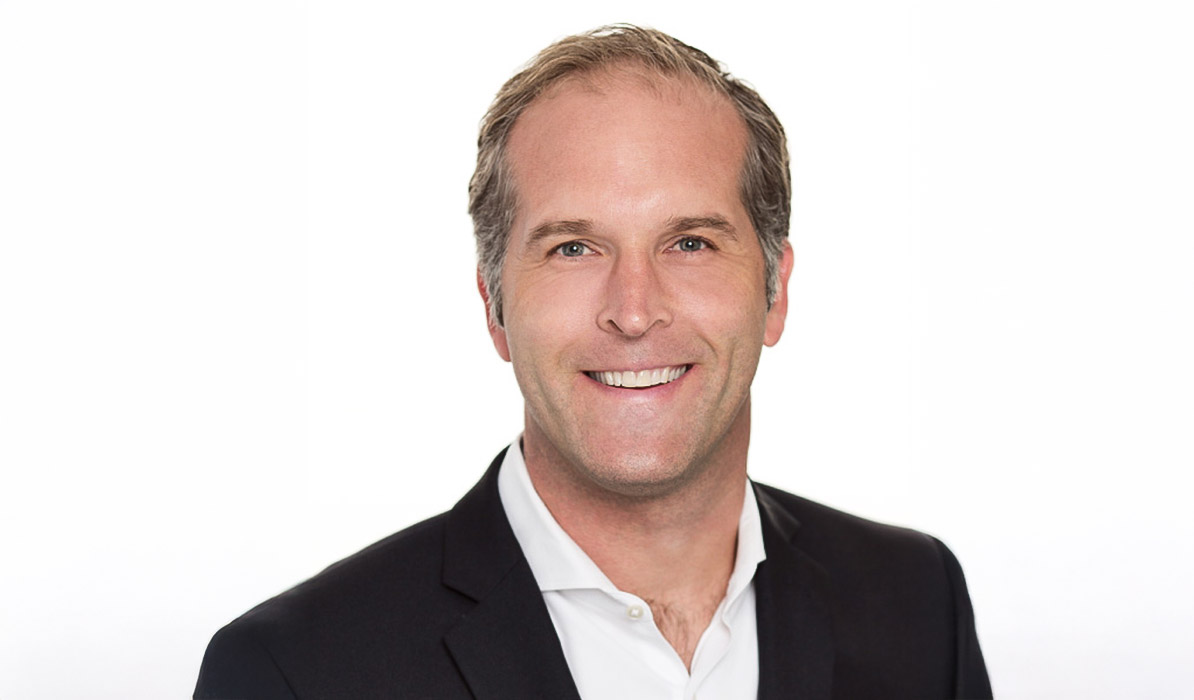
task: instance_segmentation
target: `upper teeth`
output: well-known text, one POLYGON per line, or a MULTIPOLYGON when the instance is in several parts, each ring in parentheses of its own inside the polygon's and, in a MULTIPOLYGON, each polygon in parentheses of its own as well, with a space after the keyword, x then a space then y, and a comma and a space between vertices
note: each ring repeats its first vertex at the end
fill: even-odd
POLYGON ((608 386, 642 388, 670 382, 676 379, 687 371, 687 366, 676 366, 636 371, 596 371, 587 373, 590 377, 608 386))

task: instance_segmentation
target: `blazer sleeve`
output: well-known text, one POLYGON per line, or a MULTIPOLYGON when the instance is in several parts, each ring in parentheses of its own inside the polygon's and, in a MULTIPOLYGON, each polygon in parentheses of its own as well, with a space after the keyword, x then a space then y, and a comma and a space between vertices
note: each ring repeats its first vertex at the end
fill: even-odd
POLYGON ((194 695, 195 700, 296 700, 296 695, 268 650, 243 626, 234 623, 218 631, 209 644, 203 659, 194 695))
POLYGON ((978 642, 972 605, 961 566, 954 555, 941 541, 934 538, 943 558, 947 577, 952 592, 955 617, 955 670, 954 697, 963 700, 985 700, 993 697, 992 691, 984 659, 978 642))

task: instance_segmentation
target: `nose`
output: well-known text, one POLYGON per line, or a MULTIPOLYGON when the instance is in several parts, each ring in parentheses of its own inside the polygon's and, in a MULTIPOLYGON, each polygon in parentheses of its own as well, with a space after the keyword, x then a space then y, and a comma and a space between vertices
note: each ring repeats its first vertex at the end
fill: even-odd
POLYGON ((649 257, 629 256, 619 256, 613 262, 603 291, 604 297, 597 320, 599 327, 605 331, 632 338, 643 336, 655 326, 664 327, 672 322, 671 304, 659 274, 649 257))

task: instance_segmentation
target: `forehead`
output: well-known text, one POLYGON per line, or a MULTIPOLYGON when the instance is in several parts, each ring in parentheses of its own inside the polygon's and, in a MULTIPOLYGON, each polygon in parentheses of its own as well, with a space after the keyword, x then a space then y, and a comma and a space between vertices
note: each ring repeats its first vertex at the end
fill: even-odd
POLYGON ((568 78, 539 96, 518 118, 507 145, 508 163, 513 172, 522 203, 541 190, 616 188, 616 184, 669 183, 676 187, 691 179, 691 185, 730 187, 735 191, 747 139, 744 122, 728 98, 694 79, 651 76, 630 68, 568 78))

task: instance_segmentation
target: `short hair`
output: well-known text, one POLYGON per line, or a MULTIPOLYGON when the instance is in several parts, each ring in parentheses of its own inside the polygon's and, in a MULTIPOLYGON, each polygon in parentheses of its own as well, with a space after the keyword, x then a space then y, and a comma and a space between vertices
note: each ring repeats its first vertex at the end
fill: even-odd
POLYGON ((518 198, 506 153, 509 137, 519 116, 539 95, 568 78, 629 65, 647 70, 647 77, 692 78, 728 98, 742 118, 748 135, 745 157, 739 179, 740 198, 747 211, 763 251, 768 306, 775 302, 779 284, 779 262, 789 227, 791 204, 791 185, 785 131, 776 116, 752 87, 731 75, 709 55, 662 32, 627 24, 616 24, 561 39, 543 50, 501 88, 480 124, 477 164, 469 185, 469 213, 473 220, 480 276, 490 301, 490 322, 503 325, 501 275, 518 198))

